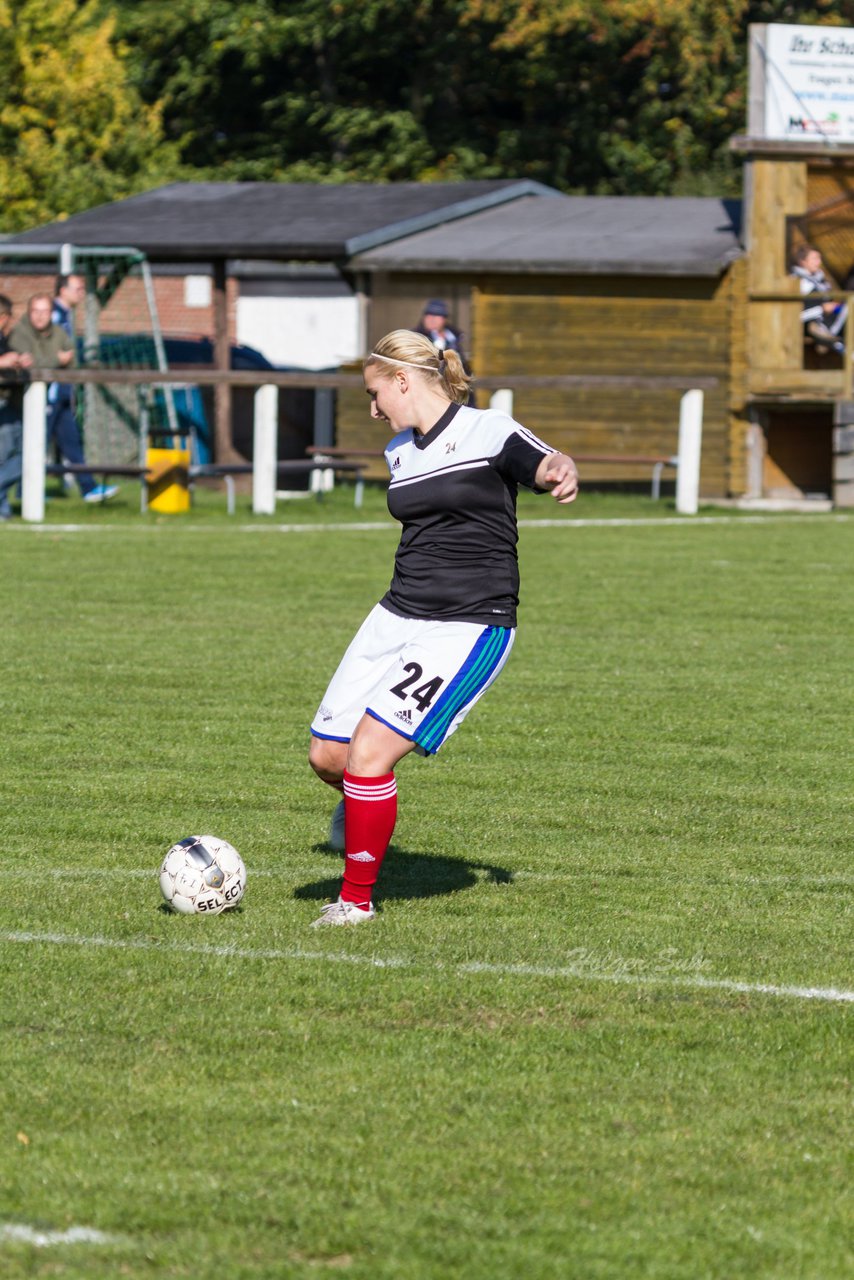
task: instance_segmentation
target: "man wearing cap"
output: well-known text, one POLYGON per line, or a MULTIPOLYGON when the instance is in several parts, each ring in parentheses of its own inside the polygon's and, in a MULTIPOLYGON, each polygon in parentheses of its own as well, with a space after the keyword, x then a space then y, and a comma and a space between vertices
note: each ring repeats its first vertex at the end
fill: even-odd
POLYGON ((439 299, 430 299, 425 305, 420 324, 416 327, 415 331, 429 338, 439 350, 453 350, 458 352, 465 363, 461 347, 461 337, 447 325, 449 311, 446 303, 439 299))

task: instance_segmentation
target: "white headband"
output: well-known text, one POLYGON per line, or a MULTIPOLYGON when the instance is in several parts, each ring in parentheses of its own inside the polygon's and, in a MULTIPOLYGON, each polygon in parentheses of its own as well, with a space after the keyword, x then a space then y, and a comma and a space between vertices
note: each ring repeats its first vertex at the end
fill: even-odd
MULTIPOLYGON (((375 359, 391 363, 403 365, 435 373, 441 371, 430 366, 384 356, 372 351, 368 359, 375 359)), ((440 355, 439 360, 440 368, 444 358, 440 355)))

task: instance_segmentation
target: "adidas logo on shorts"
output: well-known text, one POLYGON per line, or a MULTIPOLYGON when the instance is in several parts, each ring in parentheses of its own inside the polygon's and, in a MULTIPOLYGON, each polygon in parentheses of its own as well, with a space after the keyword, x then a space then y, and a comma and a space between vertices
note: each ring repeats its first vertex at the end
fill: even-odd
POLYGON ((412 714, 409 708, 395 712, 395 717, 411 727, 412 724, 412 714))

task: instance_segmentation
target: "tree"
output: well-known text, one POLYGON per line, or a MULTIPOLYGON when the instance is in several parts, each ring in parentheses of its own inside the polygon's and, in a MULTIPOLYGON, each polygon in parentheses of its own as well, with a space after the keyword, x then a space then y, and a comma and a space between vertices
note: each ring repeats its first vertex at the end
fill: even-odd
POLYGON ((177 170, 177 149, 164 140, 159 103, 144 104, 128 80, 125 49, 114 38, 114 19, 102 16, 93 0, 0 0, 0 189, 3 193, 0 226, 4 231, 22 230, 149 187, 172 176, 177 170))
MULTIPOLYGON (((471 21, 491 21, 501 28, 492 45, 498 51, 515 51, 520 61, 520 81, 525 84, 526 117, 534 123, 535 138, 544 132, 557 142, 552 181, 562 189, 624 194, 737 194, 741 175, 729 151, 729 138, 745 129, 748 25, 755 22, 842 23, 854 16, 852 0, 815 0, 809 5, 779 0, 553 0, 470 0, 471 21)), ((535 141, 534 154, 544 153, 535 141)))
POLYGON ((163 101, 165 135, 180 149, 183 162, 200 177, 326 181, 531 177, 566 191, 630 194, 736 194, 740 189, 739 163, 729 152, 729 138, 745 127, 747 30, 749 22, 854 22, 854 0, 547 0, 193 0, 177 5, 172 0, 101 0, 129 46, 135 86, 147 103, 163 101))
POLYGON ((198 0, 183 6, 152 0, 144 6, 118 0, 119 31, 133 51, 137 87, 147 96, 152 93, 164 100, 166 134, 180 143, 184 162, 219 176, 308 180, 383 180, 437 176, 489 175, 490 157, 473 149, 479 116, 497 105, 496 91, 490 88, 495 66, 480 31, 463 26, 466 0, 360 0, 240 0, 198 0))

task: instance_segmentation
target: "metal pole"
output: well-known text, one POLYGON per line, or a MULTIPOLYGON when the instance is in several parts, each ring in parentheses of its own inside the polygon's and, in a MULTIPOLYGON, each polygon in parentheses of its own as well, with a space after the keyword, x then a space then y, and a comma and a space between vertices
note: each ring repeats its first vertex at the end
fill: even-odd
MULTIPOLYGON (((313 445, 317 448, 327 448, 334 445, 334 393, 332 389, 318 387, 314 392, 313 445)), ((322 471, 311 472, 310 491, 319 493, 331 491, 334 487, 334 470, 327 468, 322 471)))
MULTIPOLYGON (((215 366, 222 376, 230 373, 231 356, 228 314, 226 258, 216 258, 213 263, 214 357, 215 366)), ((217 383, 214 394, 214 461, 221 464, 245 461, 236 450, 233 443, 232 402, 232 385, 230 380, 217 383)))
POLYGON ((277 469, 277 444, 278 388, 274 385, 264 385, 257 390, 254 397, 253 470, 253 513, 270 515, 275 513, 277 469))
MULTIPOLYGON (((97 295, 98 277, 98 265, 96 260, 87 260, 86 265, 87 290, 84 305, 84 333, 83 362, 87 367, 99 361, 99 342, 101 305, 97 295)), ((83 433, 85 443, 91 448, 96 429, 97 418, 98 388, 95 384, 87 384, 83 389, 83 433), (87 430, 90 438, 85 441, 87 430)), ((104 447, 103 432, 98 432, 98 450, 104 447)), ((78 389, 74 394, 75 401, 80 394, 78 389)))
POLYGON ((849 294, 846 299, 847 310, 844 329, 845 350, 844 385, 843 396, 845 400, 851 400, 854 395, 854 295, 849 294))
MULTIPOLYGON (((140 421, 138 461, 141 467, 145 467, 147 463, 147 449, 150 423, 148 403, 147 402, 148 390, 144 387, 139 389, 139 405, 140 421)), ((148 507, 148 484, 143 475, 140 486, 140 512, 144 514, 148 507)))
POLYGON ((676 511, 681 514, 697 514, 698 503, 702 434, 702 424, 704 392, 694 389, 685 392, 681 399, 680 409, 677 480, 676 487, 676 511))
POLYGON ((45 512, 46 417, 47 397, 47 384, 43 382, 31 383, 24 393, 23 410, 22 491, 22 519, 32 522, 43 522, 45 512))
MULTIPOLYGON (((159 319, 150 265, 147 259, 142 259, 141 268, 146 296, 152 323, 152 330, 158 370, 166 371, 168 367, 159 319)), ((170 431, 174 437, 179 433, 177 415, 172 387, 162 387, 170 431)))
POLYGON ((317 448, 328 448, 334 445, 334 389, 318 387, 315 392, 313 420, 313 445, 317 448))

